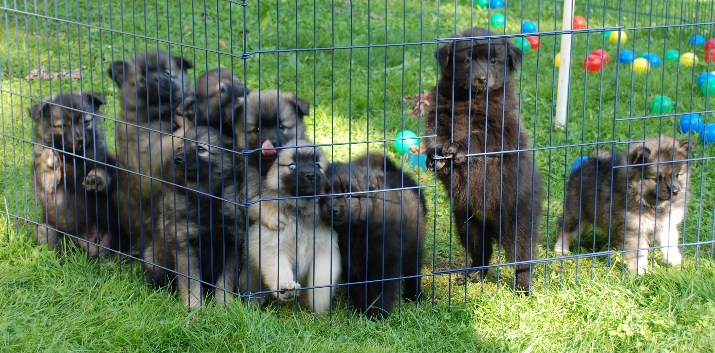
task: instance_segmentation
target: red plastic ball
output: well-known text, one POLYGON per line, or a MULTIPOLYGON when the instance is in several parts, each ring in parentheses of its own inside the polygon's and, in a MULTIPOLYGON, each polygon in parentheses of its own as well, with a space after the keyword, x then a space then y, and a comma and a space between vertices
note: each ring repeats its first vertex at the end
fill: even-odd
POLYGON ((715 49, 715 38, 710 38, 712 39, 707 40, 704 46, 704 48, 706 52, 711 49, 715 49))
POLYGON ((589 55, 588 57, 583 60, 582 67, 585 69, 589 72, 595 72, 600 71, 603 65, 603 62, 601 56, 595 55, 589 55))
POLYGON ((607 65, 610 61, 610 57, 608 53, 604 50, 603 49, 599 49, 594 51, 589 55, 594 55, 599 57, 602 59, 603 63, 607 65))
POLYGON ((538 36, 529 36, 525 38, 527 39, 527 40, 530 44, 531 49, 536 49, 540 47, 541 47, 541 45, 540 40, 538 36))
POLYGON ((585 18, 581 16, 575 16, 573 20, 573 29, 586 29, 587 27, 587 22, 585 18))
POLYGON ((710 48, 712 49, 707 50, 704 57, 706 62, 713 61, 715 61, 715 48, 710 48))

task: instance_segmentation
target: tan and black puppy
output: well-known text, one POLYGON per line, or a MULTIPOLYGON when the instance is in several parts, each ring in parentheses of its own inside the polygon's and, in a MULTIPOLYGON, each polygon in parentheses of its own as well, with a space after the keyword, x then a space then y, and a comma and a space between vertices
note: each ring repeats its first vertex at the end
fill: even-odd
POLYGON ((657 239, 665 260, 672 265, 678 265, 683 261, 678 246, 680 237, 678 229, 685 216, 690 167, 688 161, 689 151, 694 148, 694 144, 685 140, 679 140, 671 136, 649 137, 644 142, 631 144, 629 151, 613 155, 611 151, 596 150, 591 155, 569 179, 563 217, 559 228, 562 232, 556 241, 554 251, 561 256, 567 253, 575 235, 579 237, 587 225, 595 225, 611 236, 613 243, 622 244, 625 251, 624 261, 628 269, 641 275, 647 271, 649 243, 657 239))
POLYGON ((141 228, 150 216, 153 202, 152 198, 161 188, 161 183, 158 179, 164 179, 172 169, 170 164, 177 146, 172 135, 181 136, 183 128, 187 127, 183 118, 177 118, 175 113, 178 106, 182 105, 190 85, 185 71, 194 65, 184 58, 161 52, 147 52, 125 61, 115 61, 107 71, 121 90, 120 113, 116 127, 117 162, 119 166, 130 171, 120 173, 119 187, 120 193, 119 212, 122 216, 122 227, 126 228, 131 234, 134 249, 138 250, 142 248, 141 241, 149 232, 141 228))
MULTIPOLYGON (((176 186, 166 186, 155 207, 153 236, 144 249, 143 258, 146 278, 156 286, 164 286, 175 278, 175 285, 185 306, 195 309, 202 301, 202 282, 211 285, 217 284, 217 289, 223 289, 227 280, 234 287, 232 280, 238 277, 234 266, 229 266, 230 273, 225 273, 225 264, 237 263, 237 259, 231 257, 238 241, 242 243, 237 233, 225 231, 224 226, 227 221, 223 214, 224 206, 222 198, 223 189, 233 181, 233 175, 235 170, 231 138, 222 136, 217 129, 206 127, 196 127, 186 131, 185 138, 173 157, 174 177, 171 181, 176 186)), ((229 288, 232 292, 236 288, 229 288)))
POLYGON ((116 191, 112 184, 116 177, 115 161, 108 151, 104 134, 97 115, 104 101, 100 95, 92 93, 68 93, 56 95, 32 107, 30 113, 34 122, 35 141, 39 144, 34 145, 34 174, 36 196, 43 208, 43 224, 38 227, 37 240, 53 247, 67 234, 92 256, 97 256, 107 250, 118 250, 129 245, 127 240, 120 239, 118 231, 118 215, 114 207, 116 191))
POLYGON ((231 70, 221 68, 208 71, 199 77, 193 90, 188 96, 184 104, 178 107, 179 114, 193 119, 199 125, 208 125, 219 130, 223 133, 230 134, 234 131, 235 120, 244 119, 243 110, 245 103, 245 96, 249 93, 249 89, 235 76, 231 70))

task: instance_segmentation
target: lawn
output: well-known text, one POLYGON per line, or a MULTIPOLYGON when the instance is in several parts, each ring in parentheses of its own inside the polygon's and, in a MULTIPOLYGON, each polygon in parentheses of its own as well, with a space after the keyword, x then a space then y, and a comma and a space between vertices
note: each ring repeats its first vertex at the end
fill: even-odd
MULTIPOLYGON (((109 103, 104 107, 110 149, 114 149, 113 121, 118 111, 118 92, 105 72, 110 63, 139 51, 161 49, 185 56, 195 63, 192 78, 213 67, 230 67, 254 90, 281 88, 312 102, 308 134, 338 161, 368 150, 383 151, 396 161, 390 140, 403 128, 422 133, 422 118, 409 114, 414 105, 402 99, 432 88, 437 77, 433 52, 439 39, 473 25, 487 26, 489 12, 463 2, 336 1, 332 4, 293 1, 255 2, 116 2, 26 3, 3 9, 0 60, 2 79, 0 90, 0 192, 3 196, 0 217, 0 350, 15 351, 152 351, 275 350, 352 351, 715 351, 715 271, 713 267, 715 174, 712 163, 715 147, 698 142, 693 157, 688 209, 682 242, 685 261, 682 268, 666 268, 658 251, 652 251, 653 273, 638 279, 623 271, 620 253, 609 253, 606 236, 588 228, 578 254, 592 254, 592 242, 601 254, 576 261, 545 261, 536 265, 534 296, 514 296, 509 288, 514 276, 497 266, 482 284, 456 285, 449 274, 434 274, 422 279, 430 297, 418 306, 406 304, 387 322, 375 323, 347 315, 341 303, 325 319, 287 309, 274 314, 236 305, 186 312, 172 292, 151 290, 142 282, 137 266, 111 260, 89 261, 79 252, 60 256, 27 240, 29 226, 16 223, 15 216, 37 221, 40 211, 33 199, 30 106, 50 94, 77 90, 102 92, 109 103), (42 65, 49 71, 82 68, 81 80, 25 81, 29 69, 42 65)), ((625 149, 624 143, 660 133, 674 135, 679 114, 698 110, 706 121, 715 122, 711 100, 701 94, 694 81, 700 73, 713 70, 703 60, 703 47, 695 50, 702 61, 691 69, 668 63, 639 76, 618 62, 618 47, 597 32, 574 34, 568 122, 564 130, 553 127, 558 72, 553 63, 560 36, 542 35, 540 50, 526 53, 518 78, 524 127, 533 135, 531 143, 546 189, 538 259, 549 259, 562 208, 564 183, 574 159, 598 145, 625 149), (611 63, 598 73, 586 74, 579 64, 588 53, 604 47, 611 55, 611 63), (672 113, 657 116, 647 110, 651 98, 666 94, 676 103, 672 113)), ((650 51, 663 58, 665 50, 689 51, 688 40, 695 32, 713 38, 711 25, 662 27, 681 23, 681 16, 691 23, 712 22, 713 10, 688 0, 647 5, 637 1, 622 1, 622 10, 603 7, 607 0, 577 3, 576 14, 588 17, 590 29, 624 27, 629 39, 619 50, 650 51), (649 6, 654 15, 639 12, 649 6)), ((412 170, 427 196, 429 229, 424 274, 443 273, 464 266, 464 254, 451 221, 448 193, 429 172, 412 170)), ((560 29, 561 11, 551 0, 525 3, 508 2, 506 34, 518 33, 522 19, 533 20, 547 34, 560 29)))

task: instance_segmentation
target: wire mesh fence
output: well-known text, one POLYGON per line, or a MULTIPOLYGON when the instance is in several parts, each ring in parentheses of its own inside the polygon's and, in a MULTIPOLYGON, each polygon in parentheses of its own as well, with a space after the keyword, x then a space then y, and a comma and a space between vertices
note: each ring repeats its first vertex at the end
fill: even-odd
POLYGON ((3 216, 25 230, 29 238, 59 250, 81 251, 98 263, 113 261, 156 288, 171 288, 188 308, 200 306, 206 301, 301 305, 319 314, 354 308, 370 316, 384 316, 406 305, 432 305, 439 301, 465 301, 479 292, 506 289, 521 293, 543 292, 580 277, 624 276, 712 263, 715 240, 711 164, 715 131, 710 98, 715 89, 713 3, 698 1, 476 1, 445 2, 367 1, 297 2, 45 1, 4 2, 0 91, 3 216))

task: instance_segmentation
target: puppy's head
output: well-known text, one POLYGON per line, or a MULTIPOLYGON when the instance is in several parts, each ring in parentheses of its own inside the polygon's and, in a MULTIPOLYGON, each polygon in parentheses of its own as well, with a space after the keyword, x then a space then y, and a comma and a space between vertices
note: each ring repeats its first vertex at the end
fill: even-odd
POLYGON ((263 159, 270 162, 276 157, 277 153, 276 147, 291 146, 290 141, 294 143, 298 140, 304 139, 306 127, 303 118, 309 114, 310 105, 306 102, 289 93, 278 93, 278 91, 267 91, 257 92, 249 92, 246 101, 246 117, 241 114, 234 115, 235 125, 235 136, 237 149, 241 150, 254 149, 261 149, 260 154, 263 159))
POLYGON ((268 171, 265 178, 265 186, 278 191, 279 196, 311 196, 323 194, 327 180, 325 173, 328 167, 327 159, 320 147, 305 139, 302 138, 295 141, 287 141, 286 146, 297 146, 295 147, 285 147, 279 150, 276 157, 268 171))
POLYGON ((225 69, 215 69, 207 72, 198 78, 192 94, 189 94, 184 103, 177 108, 179 115, 194 117, 199 124, 204 123, 216 124, 221 123, 231 126, 232 120, 232 115, 236 115, 234 119, 243 118, 243 107, 245 103, 245 97, 249 91, 247 87, 235 76, 231 70, 225 69))
POLYGON ((330 167, 326 189, 326 194, 344 194, 331 197, 320 198, 320 210, 322 219, 327 223, 336 226, 342 226, 354 223, 365 223, 368 219, 368 213, 376 207, 381 207, 382 203, 381 194, 368 192, 379 189, 380 181, 385 177, 381 168, 370 168, 366 165, 336 163, 330 167), (378 198, 380 202, 375 202, 378 198))
POLYGON ((188 186, 203 192, 213 194, 224 187, 224 180, 232 175, 234 169, 231 138, 223 136, 218 130, 204 126, 196 126, 186 131, 182 142, 173 157, 173 162, 178 182, 185 182, 188 186))
POLYGON ((467 38, 482 37, 492 35, 488 30, 480 27, 475 27, 455 34, 456 41, 445 44, 436 51, 435 55, 441 70, 441 77, 440 82, 443 89, 454 87, 455 91, 468 93, 471 89, 472 95, 483 94, 487 91, 495 91, 502 90, 510 76, 517 68, 522 59, 522 51, 505 38, 491 39, 463 39, 467 38))
POLYGON ((171 108, 180 102, 185 96, 185 92, 189 87, 186 71, 194 66, 191 62, 179 56, 172 56, 163 52, 150 52, 137 56, 133 59, 125 61, 115 61, 108 69, 108 74, 124 92, 124 101, 136 101, 138 106, 147 106, 159 104, 165 104, 171 108))
POLYGON ((94 132, 98 130, 98 120, 96 116, 104 102, 102 95, 91 93, 67 93, 56 95, 34 106, 30 110, 30 114, 34 122, 35 140, 45 145, 76 154, 83 154, 86 148, 92 145, 96 136, 94 132))
POLYGON ((673 137, 663 135, 659 137, 647 138, 645 142, 632 145, 628 154, 628 182, 631 189, 641 193, 645 202, 652 206, 668 205, 672 200, 684 197, 687 182, 689 178, 689 163, 687 163, 689 151, 695 147, 694 141, 680 140, 673 137))

